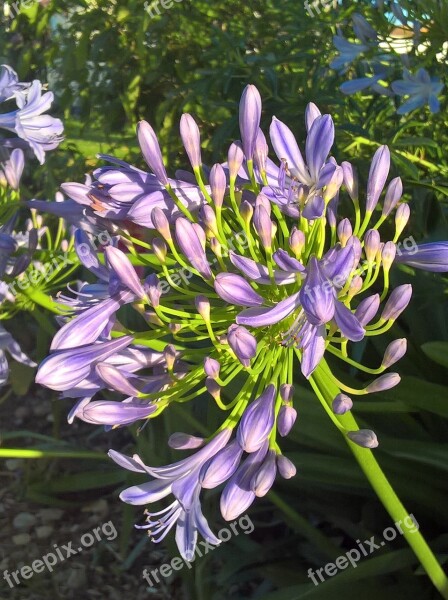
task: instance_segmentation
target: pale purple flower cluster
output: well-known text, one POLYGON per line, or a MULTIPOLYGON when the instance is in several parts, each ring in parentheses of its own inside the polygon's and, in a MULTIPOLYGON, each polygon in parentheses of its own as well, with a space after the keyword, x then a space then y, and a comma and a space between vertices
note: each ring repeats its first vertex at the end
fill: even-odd
MULTIPOLYGON (((211 544, 219 543, 201 512, 200 491, 224 485, 220 502, 222 516, 230 521, 245 512, 257 496, 265 496, 278 474, 288 479, 296 469, 282 453, 277 438, 288 435, 296 419, 293 381, 301 372, 293 366, 298 360, 303 377, 315 386, 325 352, 362 369, 348 354, 348 344, 387 331, 410 302, 412 287, 406 283, 389 293, 389 273, 394 261, 434 271, 448 270, 447 244, 431 244, 398 251, 397 242, 410 216, 409 206, 402 201, 403 186, 398 176, 388 183, 390 156, 387 146, 380 146, 373 158, 362 205, 355 171, 350 163, 337 164, 331 153, 334 137, 334 121, 310 103, 305 114, 307 136, 303 155, 291 129, 274 117, 269 134, 278 162, 269 159, 266 139, 260 128, 261 100, 258 90, 249 84, 242 95, 239 115, 241 138, 230 145, 226 162, 208 167, 202 163, 199 129, 191 115, 183 115, 179 130, 194 174, 179 172, 174 180, 168 177, 156 135, 147 122, 138 124, 139 143, 150 173, 107 156, 112 165, 96 170, 93 182, 65 184, 65 193, 87 211, 91 224, 112 223, 131 252, 120 251, 115 240, 98 254, 85 231, 77 230, 75 248, 82 263, 96 278, 95 283, 83 283, 74 298, 60 297, 61 304, 71 309, 53 340, 50 356, 41 364, 35 381, 78 400, 69 417, 112 427, 151 420, 174 403, 185 403, 207 393, 227 416, 218 430, 205 439, 182 433, 173 434, 169 442, 172 448, 197 451, 187 458, 163 467, 147 467, 139 456, 131 458, 111 450, 110 455, 122 467, 151 477, 151 481, 124 490, 120 498, 132 504, 150 504, 171 496, 175 499, 164 509, 149 513, 145 527, 156 542, 175 526, 178 547, 186 560, 193 558, 198 532, 211 544), (146 321, 147 330, 134 332, 120 322, 118 310, 128 304, 146 321), (394 240, 382 242, 378 228, 394 214, 395 224, 394 240), (347 191, 352 219, 338 217, 340 192, 347 191), (130 221, 150 230, 145 241, 134 238, 125 225, 130 221), (131 261, 150 266, 151 272, 143 278, 131 261), (369 289, 378 281, 384 285, 381 295, 369 289), (125 396, 124 401, 109 400, 111 391, 125 396), (228 384, 234 391, 229 399, 228 384)), ((400 383, 397 373, 382 374, 406 353, 406 340, 399 339, 389 345, 379 368, 366 371, 381 375, 357 391, 328 374, 340 392, 333 400, 334 419, 352 409, 353 403, 343 391, 360 394, 378 393, 400 383)), ((379 442, 372 430, 349 431, 340 426, 350 443, 373 449, 379 442)))
MULTIPOLYGON (((54 99, 53 92, 44 92, 40 81, 35 80, 31 83, 20 82, 17 74, 10 66, 2 65, 0 69, 0 102, 14 101, 17 109, 7 112, 0 113, 0 128, 9 133, 14 133, 17 137, 3 137, 0 141, 0 145, 4 148, 15 148, 32 151, 42 165, 45 161, 45 153, 57 147, 62 140, 63 126, 61 121, 45 113, 50 109, 54 99)), ((17 158, 21 155, 16 152, 9 169, 15 174, 11 181, 20 180, 23 158, 17 158)))

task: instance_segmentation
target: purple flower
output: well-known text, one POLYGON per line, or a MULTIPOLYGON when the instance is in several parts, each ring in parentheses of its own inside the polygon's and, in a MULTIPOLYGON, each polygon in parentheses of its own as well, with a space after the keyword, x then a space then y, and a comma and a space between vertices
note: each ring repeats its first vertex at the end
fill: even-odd
POLYGON ((256 142, 259 130, 261 115, 261 98, 257 88, 253 85, 248 85, 243 92, 240 103, 239 116, 239 123, 244 154, 247 160, 252 160, 254 156, 256 142))
POLYGON ((26 365, 30 367, 37 367, 36 363, 29 358, 21 349, 18 343, 9 332, 6 331, 2 325, 0 325, 0 387, 6 384, 8 378, 9 372, 8 362, 6 356, 6 351, 10 354, 12 358, 18 362, 26 365))
POLYGON ((262 464, 267 452, 268 446, 266 442, 256 451, 251 453, 238 468, 228 481, 222 493, 220 501, 221 513, 224 519, 228 521, 234 520, 248 509, 255 499, 256 495, 253 489, 252 482, 262 464))
POLYGON ((63 350, 59 350, 47 357, 40 365, 36 377, 36 382, 49 388, 59 391, 69 390, 88 377, 97 363, 102 361, 122 349, 128 346, 132 341, 132 337, 128 336, 124 336, 114 340, 86 345, 73 349, 63 350))
POLYGON ((2 169, 5 177, 8 183, 12 189, 17 190, 19 189, 20 183, 21 178, 25 164, 25 160, 23 151, 19 148, 15 148, 11 153, 9 158, 6 162, 2 164, 2 169))
POLYGON ((222 299, 231 304, 235 304, 238 306, 260 306, 263 302, 263 298, 255 292, 249 283, 242 277, 236 274, 230 273, 219 273, 216 278, 214 284, 215 290, 222 299))
POLYGON ((162 186, 168 186, 168 179, 163 160, 161 151, 157 137, 152 127, 145 121, 141 121, 138 125, 137 130, 137 134, 140 146, 144 157, 148 165, 162 186))
POLYGON ((244 327, 234 324, 229 327, 227 334, 227 339, 230 346, 241 363, 246 367, 250 367, 250 360, 255 357, 257 349, 257 342, 255 337, 244 327))
POLYGON ((185 560, 193 560, 199 532, 209 544, 217 545, 221 542, 211 531, 202 513, 199 495, 201 490, 199 475, 204 464, 221 449, 225 446, 232 431, 224 428, 216 437, 190 457, 167 466, 151 468, 145 465, 136 454, 132 459, 113 450, 109 450, 109 455, 117 464, 126 469, 152 476, 154 479, 148 483, 133 486, 123 491, 120 495, 121 500, 129 504, 140 505, 150 504, 158 501, 172 494, 175 499, 168 507, 158 512, 152 513, 148 512, 147 523, 139 528, 149 529, 153 541, 158 542, 165 537, 172 527, 176 525, 176 540, 180 553, 185 560))
POLYGON ((399 254, 396 256, 395 263, 404 264, 414 268, 427 270, 433 272, 448 272, 448 242, 435 242, 418 245, 415 249, 401 249, 399 254))
POLYGON ((20 82, 17 74, 10 66, 6 65, 1 65, 0 70, 0 102, 4 102, 13 98, 17 92, 23 91, 29 88, 32 85, 29 83, 24 83, 20 82))
POLYGON ((424 68, 420 68, 414 76, 405 68, 403 74, 403 79, 392 82, 391 87, 394 92, 400 96, 410 96, 400 107, 397 111, 398 114, 403 115, 428 104, 431 112, 436 113, 440 111, 440 103, 438 97, 445 85, 437 78, 431 78, 429 74, 424 68))
POLYGON ((277 424, 279 434, 283 437, 287 436, 290 432, 297 418, 297 412, 291 405, 286 405, 281 407, 278 415, 277 424))
POLYGON ((191 115, 187 113, 182 115, 180 123, 180 132, 182 140, 184 146, 193 169, 200 167, 202 163, 201 155, 200 136, 199 128, 191 115))
POLYGON ((390 167, 390 152, 387 146, 381 146, 375 153, 371 165, 368 180, 367 188, 366 211, 368 213, 372 212, 377 204, 387 179, 390 167))
POLYGON ((209 279, 213 276, 202 244, 200 239, 198 236, 198 232, 190 221, 182 217, 176 218, 175 227, 175 231, 177 243, 188 260, 204 279, 209 279))
POLYGON ((0 128, 16 133, 33 151, 41 164, 45 162, 45 151, 57 147, 62 140, 63 126, 60 120, 44 114, 51 106, 54 97, 52 92, 42 93, 42 86, 40 82, 35 80, 28 89, 19 90, 15 94, 18 109, 14 111, 0 115, 0 128))
POLYGON ((241 419, 237 432, 237 439, 242 449, 249 453, 259 450, 269 435, 274 425, 275 420, 274 407, 274 402, 276 394, 276 389, 271 383, 263 393, 246 408, 241 419))

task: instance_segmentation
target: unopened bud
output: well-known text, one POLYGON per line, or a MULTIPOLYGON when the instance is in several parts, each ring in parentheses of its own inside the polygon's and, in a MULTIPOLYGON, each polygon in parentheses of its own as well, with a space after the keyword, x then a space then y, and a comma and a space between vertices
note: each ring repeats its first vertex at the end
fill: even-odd
POLYGON ((390 373, 383 375, 375 380, 365 388, 366 393, 375 393, 385 391, 394 387, 399 384, 401 380, 400 376, 396 373, 390 373))
POLYGON ((216 379, 219 377, 220 369, 220 363, 216 360, 212 358, 208 357, 205 357, 204 362, 204 370, 207 376, 211 378, 212 379, 216 379))
POLYGON ((305 246, 305 234, 300 230, 299 230, 294 226, 291 231, 289 239, 289 246, 296 256, 300 256, 304 246, 305 246))
POLYGON ((353 233, 353 229, 351 224, 348 218, 344 218, 339 224, 337 230, 338 237, 342 247, 345 247, 346 243, 353 233))
POLYGON ((243 163, 244 155, 242 147, 240 142, 235 142, 231 144, 228 153, 228 160, 229 176, 231 180, 236 179, 238 173, 243 163))
POLYGON ((407 342, 406 338, 401 338, 394 341, 390 343, 386 349, 383 359, 382 363, 382 367, 388 368, 397 362, 405 355, 407 348, 407 342))
POLYGON ((286 405, 281 407, 278 415, 277 423, 277 427, 280 435, 283 437, 287 436, 290 432, 296 420, 297 416, 297 411, 290 405, 286 405))
POLYGON ((412 286, 409 284, 404 284, 394 289, 389 298, 382 312, 381 318, 385 320, 396 320, 401 313, 405 310, 409 303, 412 295, 412 286))
POLYGON ((155 256, 157 257, 161 264, 164 264, 165 262, 166 257, 167 253, 167 247, 164 241, 160 238, 154 238, 152 241, 152 249, 155 256))
POLYGON ((216 207, 222 207, 227 184, 226 180, 226 176, 223 167, 218 163, 212 167, 210 172, 209 179, 210 186, 211 190, 211 195, 214 203, 216 207))
POLYGON ((281 476, 286 479, 289 479, 296 475, 297 470, 295 466, 290 459, 283 455, 277 455, 277 465, 278 471, 281 476))
POLYGON ((396 246, 394 242, 390 241, 383 246, 381 254, 381 258, 384 271, 389 271, 392 265, 396 255, 396 246))
POLYGON ((340 392, 334 399, 332 403, 332 409, 335 414, 342 415, 351 410, 353 406, 353 403, 350 397, 340 392))
POLYGON ((205 383, 207 390, 216 400, 220 400, 221 388, 215 380, 209 377, 207 377, 205 381, 205 383))
POLYGON ((204 295, 200 295, 195 297, 195 305, 198 312, 207 323, 210 319, 210 302, 204 295))
POLYGON ((254 211, 253 207, 252 206, 248 201, 244 200, 240 204, 239 208, 240 214, 243 219, 247 225, 249 224, 252 218, 254 211))
POLYGON ((410 209, 408 204, 401 204, 397 209, 395 216, 396 234, 397 239, 401 234, 406 226, 409 220, 410 216, 410 209))
POLYGON ((378 231, 374 229, 371 229, 366 232, 364 239, 364 249, 368 263, 371 264, 374 262, 381 243, 380 239, 380 235, 378 231))
POLYGON ((362 447, 371 449, 376 448, 379 444, 376 434, 372 430, 362 429, 357 431, 351 431, 347 433, 347 437, 354 443, 362 447))
POLYGON ((165 348, 163 354, 164 352, 165 363, 166 361, 166 367, 168 371, 172 371, 173 369, 177 353, 177 352, 175 348, 172 344, 168 344, 165 348))
POLYGON ((168 444, 171 448, 181 450, 194 449, 199 448, 203 446, 205 441, 204 438, 197 437, 187 434, 180 432, 176 432, 171 435, 168 440, 168 444))
POLYGON ((151 219, 154 227, 166 241, 171 241, 172 238, 168 219, 163 211, 159 207, 155 207, 151 213, 151 219))

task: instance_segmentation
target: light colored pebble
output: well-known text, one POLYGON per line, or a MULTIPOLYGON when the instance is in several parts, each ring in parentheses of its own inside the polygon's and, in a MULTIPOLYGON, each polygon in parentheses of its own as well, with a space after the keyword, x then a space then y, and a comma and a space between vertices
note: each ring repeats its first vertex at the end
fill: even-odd
POLYGON ((30 529, 36 522, 36 518, 33 514, 26 512, 21 512, 14 517, 13 522, 13 527, 17 529, 21 529, 26 530, 30 529))

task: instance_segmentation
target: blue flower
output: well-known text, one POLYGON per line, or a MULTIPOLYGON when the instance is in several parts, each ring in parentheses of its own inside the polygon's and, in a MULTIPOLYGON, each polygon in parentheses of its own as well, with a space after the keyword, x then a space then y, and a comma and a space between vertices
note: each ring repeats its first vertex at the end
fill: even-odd
POLYGON ((403 73, 403 79, 392 82, 391 86, 393 91, 400 96, 410 96, 400 107, 397 111, 398 114, 403 115, 428 104, 431 112, 436 114, 440 109, 440 103, 438 97, 445 85, 436 77, 430 77, 429 73, 423 68, 420 68, 414 76, 406 68, 403 73))

